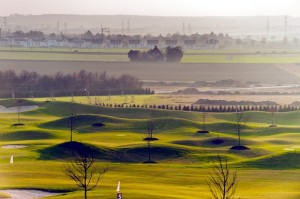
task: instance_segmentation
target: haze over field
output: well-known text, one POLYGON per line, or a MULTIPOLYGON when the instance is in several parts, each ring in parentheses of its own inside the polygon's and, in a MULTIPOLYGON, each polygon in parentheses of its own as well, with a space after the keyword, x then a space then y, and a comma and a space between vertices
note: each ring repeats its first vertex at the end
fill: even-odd
POLYGON ((263 1, 257 0, 248 1, 232 0, 225 1, 219 0, 206 1, 202 0, 166 0, 162 1, 156 0, 151 1, 125 0, 120 1, 116 0, 108 1, 99 0, 75 1, 67 0, 55 1, 39 0, 26 0, 28 6, 24 6, 23 0, 0 0, 1 5, 0 10, 0 26, 4 27, 4 16, 9 16, 6 21, 7 25, 6 29, 28 31, 32 29, 47 32, 57 32, 57 23, 60 23, 60 31, 63 32, 65 22, 69 33, 81 33, 89 29, 95 32, 100 32, 100 26, 109 27, 112 34, 120 34, 122 21, 126 29, 130 22, 130 34, 153 34, 155 35, 182 32, 184 22, 186 31, 190 24, 192 33, 206 33, 212 31, 219 33, 240 34, 266 34, 267 21, 269 16, 270 35, 282 34, 284 23, 284 15, 288 15, 288 32, 294 36, 300 33, 300 15, 297 8, 300 6, 300 2, 295 0, 267 0, 263 1), (20 16, 15 14, 28 15, 26 16, 20 16))
MULTIPOLYGON (((189 24, 191 27, 191 34, 197 33, 201 34, 213 32, 218 33, 227 33, 231 35, 248 35, 250 34, 267 35, 267 21, 269 18, 269 34, 276 36, 283 36, 284 24, 284 16, 254 16, 242 17, 238 16, 216 17, 178 17, 174 16, 170 17, 156 16, 115 15, 62 15, 30 15, 26 16, 22 15, 12 15, 6 18, 7 24, 7 29, 12 31, 19 30, 25 31, 38 30, 48 33, 57 33, 57 29, 61 32, 65 33, 65 22, 66 24, 66 34, 78 33, 81 34, 89 29, 94 33, 101 33, 101 26, 110 28, 110 34, 122 34, 122 22, 127 35, 127 31, 128 21, 130 24, 130 35, 138 34, 165 35, 169 33, 183 33, 183 24, 185 24, 185 32, 187 35, 189 24), (58 22, 59 24, 59 28, 57 28, 58 22)), ((288 16, 288 36, 298 36, 300 33, 300 17, 294 17, 288 16)), ((0 24, 3 28, 4 17, 0 17, 0 24)))
POLYGON ((296 0, 263 0, 265 1, 257 0, 209 0, 211 1, 203 0, 154 0, 150 1, 132 0, 112 0, 108 1, 102 0, 88 0, 84 1, 78 0, 55 0, 51 1, 45 0, 25 0, 28 6, 24 6, 24 0, 0 0, 1 6, 0 11, 1 15, 8 15, 17 13, 24 14, 71 14, 94 15, 141 15, 164 16, 252 16, 261 15, 265 16, 272 15, 285 15, 300 16, 298 9, 300 2, 296 0))

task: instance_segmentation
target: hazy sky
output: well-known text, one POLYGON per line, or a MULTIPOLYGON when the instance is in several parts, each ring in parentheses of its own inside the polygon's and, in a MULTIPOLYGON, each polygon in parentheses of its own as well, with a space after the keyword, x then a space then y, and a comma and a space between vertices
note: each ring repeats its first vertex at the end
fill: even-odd
POLYGON ((0 16, 8 15, 17 13, 20 14, 101 14, 113 15, 117 14, 136 15, 148 15, 171 16, 242 16, 263 15, 267 16, 272 15, 281 15, 300 16, 300 0, 0 0, 0 16))

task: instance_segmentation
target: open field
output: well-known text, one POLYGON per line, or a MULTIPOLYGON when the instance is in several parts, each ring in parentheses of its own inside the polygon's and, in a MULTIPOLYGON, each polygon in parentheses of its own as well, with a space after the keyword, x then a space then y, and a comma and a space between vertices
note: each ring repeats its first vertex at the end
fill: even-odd
MULTIPOLYGON (((98 165, 109 165, 109 171, 95 190, 90 193, 91 198, 115 198, 116 181, 121 180, 121 190, 126 198, 137 199, 143 198, 154 199, 172 198, 177 199, 208 198, 209 192, 205 181, 212 166, 213 160, 217 153, 227 157, 232 168, 237 168, 239 180, 236 196, 241 199, 297 199, 300 195, 299 189, 300 163, 299 143, 300 137, 300 112, 278 113, 276 119, 277 128, 269 128, 269 113, 259 112, 253 112, 245 113, 250 117, 246 128, 242 132, 242 143, 251 149, 247 151, 233 151, 228 149, 236 143, 235 122, 236 115, 232 113, 226 114, 210 113, 207 118, 207 128, 210 134, 195 134, 201 126, 201 114, 191 112, 169 111, 130 108, 126 109, 118 108, 107 108, 84 104, 83 98, 76 98, 75 110, 79 117, 77 130, 74 134, 74 140, 80 142, 86 146, 93 145, 97 153, 100 153, 98 165), (153 158, 160 164, 152 165, 141 164, 146 158, 145 148, 146 144, 142 141, 146 128, 146 121, 152 117, 155 125, 154 135, 160 139, 152 144, 153 158), (218 137, 224 139, 224 144, 216 145, 210 142, 218 137), (97 122, 105 123, 105 127, 97 128, 90 126, 97 122)), ((63 144, 69 140, 68 119, 71 105, 64 99, 57 98, 55 102, 46 102, 42 99, 27 102, 23 105, 39 105, 38 109, 21 114, 21 121, 25 126, 14 127, 10 125, 17 119, 17 114, 0 114, 0 122, 1 126, 0 141, 0 146, 12 144, 29 146, 24 148, 0 148, 0 188, 24 188, 63 191, 74 191, 74 186, 71 180, 66 178, 61 169, 66 159, 71 157, 65 152, 69 149, 63 144), (9 165, 9 157, 13 154, 15 158, 14 165, 9 165)), ((82 191, 75 191, 51 198, 73 199, 82 198, 82 191)), ((17 100, 0 100, 0 105, 7 106, 13 106, 17 100)))
POLYGON ((53 74, 59 71, 66 73, 70 73, 84 69, 88 71, 105 71, 110 75, 118 76, 124 74, 131 74, 143 80, 170 81, 214 81, 228 79, 247 81, 269 82, 286 83, 292 83, 299 82, 299 79, 297 75, 276 64, 223 64, 179 63, 141 63, 119 62, 108 62, 86 61, 47 61, 13 60, 0 60, 0 70, 7 70, 11 69, 21 73, 22 70, 33 71, 43 74, 53 74))
MULTIPOLYGON (((122 52, 117 51, 115 52, 111 49, 106 49, 105 51, 83 50, 75 53, 71 51, 65 51, 61 50, 49 51, 32 51, 28 50, 20 51, 0 51, 0 60, 35 60, 58 61, 99 61, 122 62, 129 62, 127 52, 122 52)), ((193 52, 195 53, 186 53, 182 59, 182 63, 253 63, 262 64, 260 63, 277 64, 296 64, 300 63, 300 58, 299 53, 287 53, 275 54, 269 53, 265 54, 249 53, 202 53, 197 53, 198 51, 193 52)))

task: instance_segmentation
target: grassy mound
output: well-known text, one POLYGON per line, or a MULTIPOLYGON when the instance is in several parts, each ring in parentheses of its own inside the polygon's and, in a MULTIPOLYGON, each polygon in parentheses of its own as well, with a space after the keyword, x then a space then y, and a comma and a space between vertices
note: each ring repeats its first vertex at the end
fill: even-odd
MULTIPOLYGON (((110 117, 94 115, 77 115, 73 117, 74 124, 78 127, 84 127, 82 126, 90 127, 95 125, 102 124, 102 127, 106 122, 113 123, 117 123, 122 121, 122 119, 110 117)), ((69 128, 71 117, 65 117, 63 118, 49 122, 43 124, 40 126, 47 128, 69 128)))
POLYGON ((245 146, 241 145, 239 146, 234 146, 229 149, 233 150, 249 150, 251 149, 245 146))
MULTIPOLYGON (((209 164, 213 163, 213 164, 217 163, 217 154, 215 153, 211 154, 211 153, 206 154, 194 153, 193 154, 189 154, 189 157, 195 161, 195 162, 203 164, 209 164)), ((221 154, 222 159, 223 158, 226 158, 228 162, 236 161, 240 159, 234 156, 225 154, 221 154)))
MULTIPOLYGON (((209 148, 233 146, 237 144, 237 140, 236 138, 226 137, 221 137, 219 138, 212 138, 200 140, 181 140, 173 142, 173 143, 182 145, 191 146, 195 146, 209 148)), ((243 139, 243 141, 242 139, 243 144, 250 145, 255 143, 255 142, 243 139)))
POLYGON ((261 158, 251 161, 242 163, 242 166, 250 167, 252 168, 271 169, 299 169, 300 167, 300 153, 298 152, 287 152, 289 153, 285 153, 274 155, 261 158))
POLYGON ((198 130, 197 133, 202 134, 208 134, 210 132, 206 130, 198 130))
POLYGON ((17 126, 25 126, 25 124, 21 123, 16 123, 11 125, 14 127, 17 126))
MULTIPOLYGON (((229 148, 228 150, 228 154, 229 154, 249 159, 250 158, 256 158, 270 155, 271 152, 268 150, 261 148, 256 147, 251 145, 250 150, 233 150, 229 148)), ((246 147, 248 147, 247 144, 246 147)))
POLYGON ((49 139, 53 138, 55 137, 51 134, 47 132, 39 131, 18 131, 16 132, 12 132, 8 133, 0 134, 0 140, 9 141, 26 140, 32 140, 49 139))
POLYGON ((142 140, 147 141, 156 141, 160 139, 153 137, 152 137, 147 137, 142 140))
POLYGON ((40 159, 44 160, 65 159, 69 159, 73 157, 77 152, 84 151, 88 152, 98 159, 103 159, 108 160, 113 159, 113 154, 110 150, 96 147, 92 145, 84 143, 78 142, 72 141, 74 142, 66 142, 46 148, 39 151, 40 153, 40 159))
POLYGON ((105 126, 105 124, 98 122, 100 123, 96 123, 92 124, 92 127, 101 127, 105 126))
MULTIPOLYGON (((117 151, 117 156, 119 160, 119 161, 126 162, 135 162, 142 163, 148 160, 148 147, 144 147, 124 148, 117 151)), ((152 147, 151 148, 151 158, 153 161, 157 161, 168 160, 177 158, 185 156, 186 153, 187 155, 187 151, 181 149, 164 146, 154 146, 152 147)))
POLYGON ((222 132, 227 133, 233 134, 235 133, 236 125, 235 123, 231 123, 221 122, 219 123, 211 123, 206 125, 206 129, 210 131, 211 132, 217 132, 221 130, 222 132))

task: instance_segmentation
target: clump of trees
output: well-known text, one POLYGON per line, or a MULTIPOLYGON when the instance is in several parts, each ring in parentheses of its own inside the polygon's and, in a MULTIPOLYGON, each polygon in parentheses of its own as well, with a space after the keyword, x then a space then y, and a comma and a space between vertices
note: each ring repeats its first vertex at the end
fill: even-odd
POLYGON ((183 56, 183 52, 181 47, 178 46, 173 48, 171 47, 167 47, 166 52, 166 61, 169 62, 180 62, 183 56))
POLYGON ((131 62, 162 62, 166 60, 168 62, 180 62, 183 56, 183 52, 181 47, 177 46, 178 47, 167 47, 166 51, 164 54, 161 50, 160 51, 156 45, 154 48, 147 51, 134 50, 130 50, 128 53, 128 58, 129 58, 131 62))
POLYGON ((61 72, 58 72, 54 74, 41 75, 36 72, 23 71, 19 74, 12 70, 0 71, 0 98, 18 98, 41 97, 69 96, 71 95, 82 96, 97 95, 132 94, 151 94, 150 89, 144 89, 142 81, 135 77, 134 76, 125 74, 118 77, 108 76, 105 71, 100 73, 96 72, 90 72, 83 70, 69 74, 65 74, 61 72))

